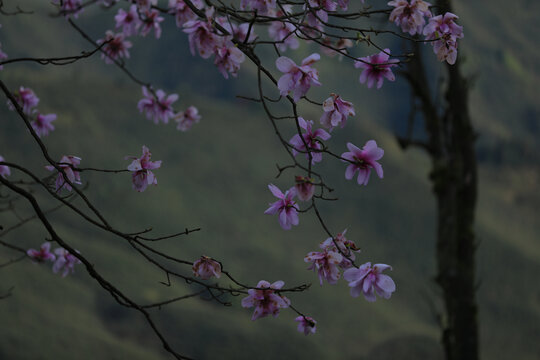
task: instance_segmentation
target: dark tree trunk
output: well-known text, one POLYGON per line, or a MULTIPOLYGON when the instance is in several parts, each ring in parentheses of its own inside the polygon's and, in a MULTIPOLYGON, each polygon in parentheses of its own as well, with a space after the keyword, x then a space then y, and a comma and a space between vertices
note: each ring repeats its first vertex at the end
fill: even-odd
MULTIPOLYGON (((441 287, 445 310, 442 320, 442 342, 447 360, 475 360, 479 359, 477 308, 475 292, 476 285, 475 264, 475 255, 476 245, 474 231, 474 219, 477 195, 477 164, 474 145, 475 135, 469 114, 468 93, 467 81, 461 73, 459 58, 454 65, 446 65, 447 74, 445 78, 444 103, 438 106, 430 90, 421 56, 420 47, 428 46, 415 44, 413 50, 417 56, 409 63, 406 75, 415 96, 419 100, 428 136, 427 142, 400 139, 401 146, 422 145, 432 158, 432 170, 430 176, 437 203, 437 238, 436 249, 437 271, 436 282, 441 287)), ((451 12, 450 1, 442 0, 437 3, 439 13, 451 12)))

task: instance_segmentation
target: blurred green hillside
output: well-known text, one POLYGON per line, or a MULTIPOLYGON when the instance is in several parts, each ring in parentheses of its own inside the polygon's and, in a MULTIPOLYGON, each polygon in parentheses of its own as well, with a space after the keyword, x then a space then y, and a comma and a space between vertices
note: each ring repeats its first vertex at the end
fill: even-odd
MULTIPOLYGON (((348 237, 361 246, 360 260, 392 264, 398 289, 391 300, 372 303, 350 297, 346 284, 319 286, 316 274, 307 270, 302 257, 326 238, 312 213, 302 215, 299 227, 283 232, 275 217, 262 214, 273 197, 266 188, 271 181, 283 189, 291 184, 294 173, 287 173, 277 180, 275 164, 287 165, 287 158, 260 106, 235 98, 256 92, 254 67, 245 62, 238 79, 224 80, 212 63, 190 55, 186 35, 176 30, 173 19, 167 19, 161 39, 135 39, 128 67, 160 89, 180 94, 176 109, 196 105, 204 118, 187 133, 177 132, 174 124, 156 125, 137 112, 136 105, 141 95, 140 87, 96 56, 65 67, 18 64, 5 65, 0 77, 10 88, 31 87, 40 98, 40 111, 57 113, 56 131, 44 140, 54 158, 66 154, 81 156, 83 167, 124 168, 130 163, 123 156, 140 156, 142 144, 150 147, 154 159, 164 163, 156 173, 159 185, 139 194, 132 190, 130 174, 82 173, 90 196, 115 227, 130 233, 150 227, 159 235, 201 226, 202 231, 157 244, 158 248, 183 259, 195 259, 202 254, 220 259, 228 270, 245 283, 283 279, 287 285, 314 283, 308 292, 290 295, 293 305, 318 320, 317 335, 307 337, 297 332, 293 312, 284 310, 279 317, 250 321, 251 311, 240 307, 240 298, 231 298, 232 308, 194 297, 151 312, 177 351, 199 359, 442 359, 436 314, 441 307, 433 280, 435 217, 428 176, 430 161, 420 150, 401 151, 393 135, 404 130, 409 104, 405 81, 387 82, 379 92, 358 84, 359 71, 334 59, 323 59, 318 67, 324 88, 309 91, 320 102, 333 90, 354 103, 357 114, 342 131, 336 128, 328 145, 337 152, 344 151, 347 140, 360 145, 373 138, 385 149, 383 181, 373 177, 366 188, 344 180, 345 165, 328 160, 316 166, 335 189, 340 200, 320 207, 333 233, 348 228, 348 237)), ((475 78, 471 109, 479 133, 480 199, 477 215, 481 351, 483 359, 539 359, 540 291, 536 277, 540 270, 540 232, 539 103, 536 89, 540 51, 535 45, 537 1, 498 1, 456 2, 456 11, 467 35, 460 45, 467 59, 466 71, 475 78)), ((51 273, 50 267, 25 261, 0 269, 0 295, 14 285, 13 296, 0 301, 0 359, 169 359, 142 316, 121 307, 79 267, 76 274, 65 279, 51 273)), ((143 260, 122 240, 88 227, 65 208, 50 216, 62 237, 85 255, 105 277, 140 303, 151 303, 193 292, 197 288, 174 280, 171 288, 160 284, 166 277, 143 260)), ((51 10, 41 1, 19 1, 21 7, 34 9, 35 15, 0 16, 0 43, 10 58, 25 56, 63 56, 91 48, 63 19, 43 17, 51 10)), ((23 163, 43 176, 49 175, 38 149, 15 114, 0 105, 0 155, 13 162, 23 163)), ((1 239, 25 248, 38 247, 46 238, 39 223, 31 223, 1 239)), ((113 26, 113 10, 103 15, 90 9, 76 22, 97 39, 113 26)), ((305 118, 317 120, 321 112, 317 106, 301 108, 305 118)), ((14 215, 1 212, 0 223, 6 227, 18 221, 14 215)), ((0 246, 0 264, 17 255, 0 246)), ((293 55, 297 61, 317 49, 303 48, 293 55)), ((26 206, 18 211, 21 217, 32 213, 26 206)), ((393 39, 380 37, 390 45, 400 46, 393 39)), ((358 47, 363 57, 374 50, 358 47)), ((189 266, 178 270, 190 274, 189 266)), ((3 1, 9 9, 14 1, 3 1)))

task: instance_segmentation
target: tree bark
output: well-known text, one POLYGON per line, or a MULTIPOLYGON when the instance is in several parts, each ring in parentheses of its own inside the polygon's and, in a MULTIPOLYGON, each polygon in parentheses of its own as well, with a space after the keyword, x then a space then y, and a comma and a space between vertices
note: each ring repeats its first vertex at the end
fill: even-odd
MULTIPOLYGON (((437 230, 436 251, 437 273, 435 280, 442 290, 445 312, 442 318, 442 342, 447 360, 477 360, 479 356, 475 257, 476 246, 474 230, 474 222, 477 194, 477 163, 474 145, 476 137, 469 113, 468 90, 467 82, 461 72, 461 64, 459 57, 454 65, 446 64, 447 74, 442 108, 436 104, 430 90, 420 52, 420 47, 416 43, 413 49, 416 55, 409 64, 406 76, 416 97, 420 100, 428 140, 424 147, 432 158, 432 169, 430 176, 437 205, 437 230)), ((451 12, 450 0, 437 1, 440 13, 451 12)), ((400 140, 401 145, 406 147, 407 143, 400 140)))

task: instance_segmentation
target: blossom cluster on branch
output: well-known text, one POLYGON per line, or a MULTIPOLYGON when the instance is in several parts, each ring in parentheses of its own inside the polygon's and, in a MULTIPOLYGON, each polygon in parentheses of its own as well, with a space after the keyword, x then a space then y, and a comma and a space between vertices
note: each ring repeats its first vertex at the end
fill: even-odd
MULTIPOLYGON (((463 38, 463 29, 454 22, 459 18, 452 12, 434 16, 431 4, 422 0, 393 0, 386 4, 392 8, 371 12, 365 3, 362 11, 349 11, 349 0, 309 0, 298 2, 275 0, 240 0, 240 8, 220 2, 193 0, 169 0, 166 6, 157 0, 137 0, 121 2, 116 0, 89 1, 75 0, 54 0, 53 4, 74 29, 95 46, 94 51, 77 57, 66 57, 61 61, 78 61, 99 51, 105 64, 117 67, 127 74, 142 90, 142 97, 137 104, 137 110, 156 124, 167 124, 172 120, 177 121, 177 130, 186 131, 202 119, 197 108, 191 105, 183 111, 176 111, 173 106, 180 97, 175 93, 169 94, 132 74, 126 66, 133 44, 129 37, 153 35, 157 41, 162 35, 162 23, 169 17, 187 38, 191 55, 210 60, 225 79, 238 76, 243 63, 248 60, 257 67, 257 96, 247 99, 261 103, 285 151, 290 155, 289 165, 278 167, 279 175, 292 168, 295 182, 285 186, 285 192, 272 183, 267 186, 276 199, 263 213, 277 216, 279 225, 286 231, 298 225, 302 216, 309 212, 315 215, 327 237, 319 246, 319 251, 309 252, 303 259, 317 275, 320 284, 336 284, 341 276, 348 282, 351 296, 357 297, 362 294, 367 301, 375 301, 377 296, 388 300, 396 289, 395 281, 382 271, 393 269, 388 264, 356 263, 360 251, 356 243, 346 238, 346 230, 333 235, 318 207, 332 190, 316 167, 328 158, 346 164, 344 176, 349 181, 355 177, 358 185, 368 185, 372 169, 381 180, 384 169, 379 162, 385 153, 372 138, 361 148, 350 142, 345 143, 348 151, 339 154, 334 151, 329 141, 334 133, 343 129, 356 113, 353 103, 345 100, 334 90, 325 100, 309 98, 311 87, 324 85, 316 65, 322 57, 316 51, 301 60, 293 53, 303 43, 318 46, 323 54, 330 58, 339 55, 339 60, 361 70, 359 82, 378 89, 387 81, 395 81, 394 69, 402 65, 408 55, 391 55, 391 50, 380 46, 369 37, 370 33, 379 34, 378 30, 364 29, 351 21, 381 13, 397 25, 405 35, 390 31, 386 32, 406 39, 431 44, 438 60, 454 64, 457 58, 458 39, 463 38), (109 8, 121 4, 114 16, 114 29, 107 29, 103 38, 94 40, 74 22, 85 8, 96 4, 109 8), (318 107, 320 112, 319 125, 303 117, 298 106, 301 102, 318 107), (255 48, 269 46, 275 51, 275 58, 260 57, 255 48), (288 106, 288 116, 274 115, 274 103, 288 106), (358 50, 363 43, 375 48, 377 52, 358 56, 358 50), (276 100, 269 96, 263 83, 272 85, 276 100), (277 120, 288 120, 289 127, 282 126, 277 120), (281 54, 285 51, 292 52, 288 57, 281 54), (296 130, 291 134, 284 134, 292 128, 296 130)), ((259 281, 256 286, 243 284, 226 271, 220 261, 204 255, 193 262, 164 254, 144 243, 189 234, 189 230, 160 238, 145 237, 147 230, 133 234, 114 229, 79 188, 82 171, 130 172, 132 189, 141 192, 158 183, 153 171, 161 167, 163 161, 152 161, 150 150, 142 145, 142 155, 124 157, 132 162, 122 170, 80 168, 81 158, 64 154, 57 163, 49 155, 41 139, 54 130, 55 114, 42 114, 37 109, 39 99, 30 88, 21 86, 14 92, 7 91, 2 83, 8 107, 18 113, 39 145, 49 164, 45 167, 56 175, 54 189, 24 167, 11 165, 0 155, 0 182, 29 200, 39 215, 41 210, 32 200, 32 195, 8 180, 12 175, 12 168, 31 177, 36 184, 45 186, 52 197, 79 214, 86 221, 127 241, 142 257, 165 273, 201 287, 213 300, 226 304, 220 297, 224 294, 246 294, 240 304, 246 308, 254 308, 252 320, 279 314, 281 310, 289 308, 295 312, 298 331, 307 335, 315 333, 317 321, 294 308, 291 301, 284 293, 305 290, 308 286, 284 288, 284 281, 259 281), (98 220, 85 216, 58 194, 62 189, 79 195, 98 220), (192 267, 190 275, 178 272, 154 260, 147 254, 192 267), (227 278, 234 284, 235 288, 209 284, 212 280, 227 278)), ((68 247, 62 238, 52 230, 45 216, 41 220, 60 247, 50 252, 50 242, 43 243, 39 250, 29 249, 25 254, 36 262, 54 262, 53 271, 65 276, 74 270, 74 265, 84 262, 88 270, 92 266, 78 251, 68 247)), ((144 309, 119 291, 113 288, 96 272, 89 270, 90 274, 119 301, 146 314, 144 309)), ((7 61, 8 56, 0 49, 0 70, 7 61)), ((55 64, 58 59, 40 59, 42 64, 55 64)), ((164 339, 147 316, 159 339, 164 339)), ((165 342, 164 347, 175 354, 165 342)))

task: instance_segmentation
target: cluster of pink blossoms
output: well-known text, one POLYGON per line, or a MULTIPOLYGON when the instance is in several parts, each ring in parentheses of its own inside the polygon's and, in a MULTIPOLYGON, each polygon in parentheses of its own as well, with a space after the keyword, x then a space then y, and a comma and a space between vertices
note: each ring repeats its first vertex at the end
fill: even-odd
POLYGON ((150 161, 151 154, 148 148, 143 145, 142 150, 142 156, 139 158, 131 156, 128 156, 124 159, 133 159, 132 163, 126 168, 132 172, 132 179, 133 189, 139 192, 143 192, 150 185, 157 185, 157 180, 155 176, 151 170, 157 169, 161 167, 162 161, 150 161))
MULTIPOLYGON (((21 86, 18 91, 13 94, 18 104, 22 109, 23 113, 30 119, 30 123, 33 129, 39 137, 47 136, 54 128, 52 122, 56 120, 57 116, 56 114, 43 114, 38 111, 37 106, 39 102, 39 98, 35 94, 33 90, 21 86)), ((7 103, 10 110, 14 111, 16 109, 9 99, 7 103)))
POLYGON ((340 276, 340 269, 344 271, 343 276, 351 288, 351 295, 356 298, 362 293, 368 302, 376 301, 375 293, 384 298, 389 299, 396 288, 394 281, 387 275, 381 273, 385 270, 392 268, 388 265, 384 264, 377 264, 372 267, 370 261, 358 267, 354 266, 355 253, 360 251, 354 242, 345 238, 346 229, 334 238, 329 238, 320 244, 321 252, 309 252, 304 259, 304 260, 313 264, 307 269, 317 271, 321 286, 324 278, 330 284, 336 284, 340 276))
POLYGON ((330 284, 336 284, 340 277, 340 268, 344 270, 350 268, 354 264, 351 262, 355 260, 355 256, 354 252, 359 252, 359 250, 354 242, 345 238, 346 230, 342 231, 344 232, 338 234, 335 238, 330 237, 318 246, 323 250, 319 252, 310 252, 304 257, 304 261, 311 264, 308 270, 313 270, 317 272, 321 287, 323 284, 323 280, 325 280, 330 284))
POLYGON ((408 32, 410 35, 421 34, 425 35, 425 40, 430 41, 433 47, 439 61, 446 61, 450 64, 454 64, 457 57, 457 40, 463 37, 463 28, 454 22, 459 17, 454 14, 448 12, 443 15, 433 16, 429 8, 431 4, 422 0, 394 0, 387 3, 394 8, 390 15, 389 20, 400 26, 403 32, 408 32), (429 23, 426 25, 425 17, 429 19, 429 23))
POLYGON ((75 269, 75 265, 82 263, 78 258, 65 249, 60 247, 55 249, 53 254, 50 250, 51 242, 46 242, 41 245, 40 250, 31 249, 27 250, 27 254, 32 260, 36 262, 41 263, 48 261, 54 262, 52 269, 55 274, 61 272, 63 277, 67 276, 70 273, 74 273, 75 269))
POLYGON ((194 19, 183 24, 184 32, 188 34, 188 38, 192 55, 195 55, 195 48, 203 59, 207 59, 214 55, 215 57, 214 63, 225 78, 228 78, 229 74, 236 77, 241 65, 245 59, 244 54, 234 45, 235 34, 237 41, 244 41, 247 35, 247 30, 250 26, 235 27, 227 24, 227 19, 222 17, 214 18, 214 7, 206 9, 206 20, 194 19), (226 29, 229 34, 219 34, 213 25, 214 21, 226 29))

